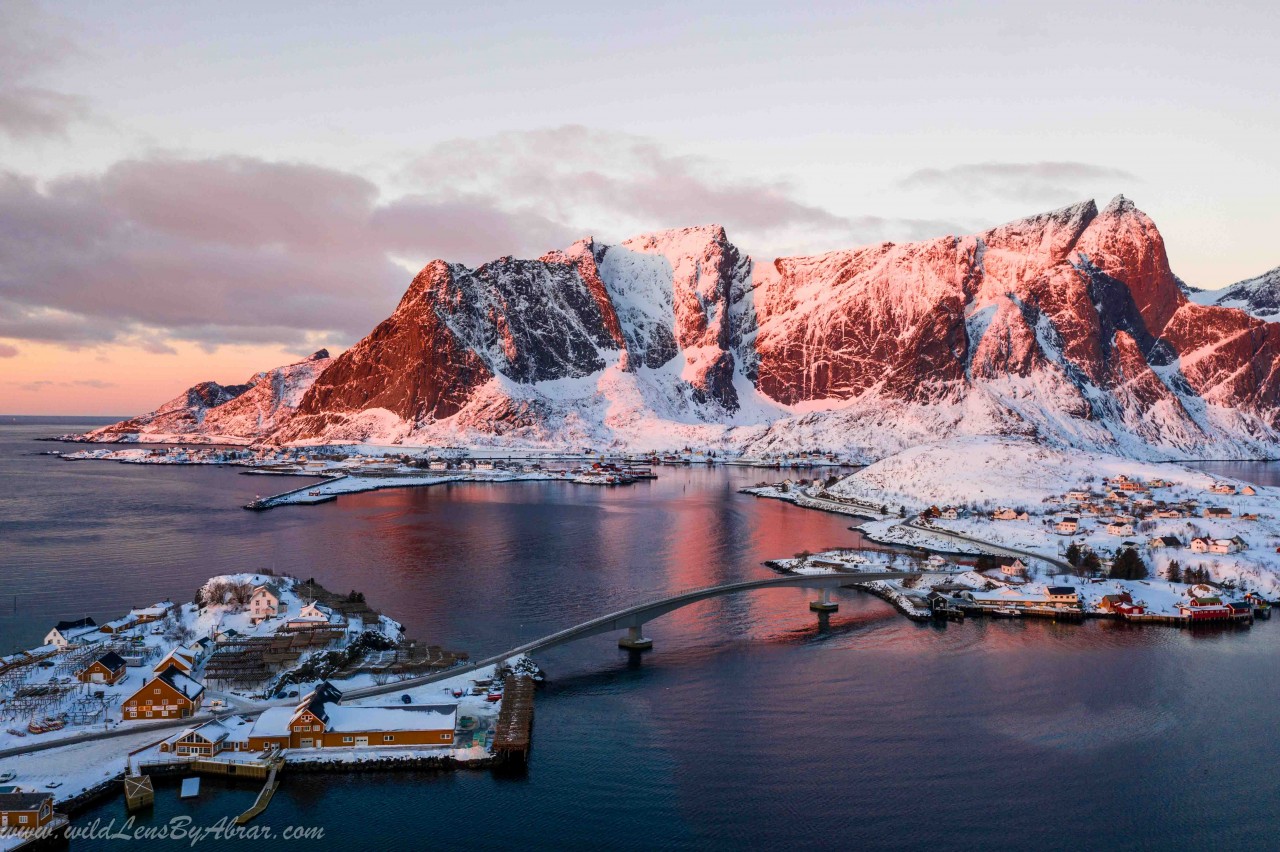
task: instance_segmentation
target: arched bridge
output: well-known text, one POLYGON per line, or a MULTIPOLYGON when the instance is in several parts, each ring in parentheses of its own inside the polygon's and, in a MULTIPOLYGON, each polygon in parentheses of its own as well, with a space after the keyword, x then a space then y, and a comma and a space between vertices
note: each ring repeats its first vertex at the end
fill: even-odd
MULTIPOLYGON (((822 575, 788 575, 689 590, 613 612, 464 666, 456 666, 429 675, 344 692, 343 701, 395 692, 447 679, 505 661, 521 654, 536 652, 585 638, 619 630, 628 630, 627 635, 619 642, 620 646, 639 650, 649 647, 651 643, 643 637, 642 628, 645 623, 668 613, 704 600, 730 594, 777 587, 813 588, 821 591, 820 599, 811 603, 810 607, 820 612, 836 609, 829 597, 830 590, 872 581, 902 579, 913 575, 901 572, 842 572, 822 575)), ((0 750, 0 758, 47 750, 89 741, 122 737, 150 731, 164 731, 189 726, 214 718, 218 714, 202 712, 191 718, 125 725, 106 731, 95 730, 52 741, 31 743, 0 750)), ((253 703, 236 698, 233 713, 253 719, 270 706, 294 706, 297 698, 253 703)))
POLYGON ((628 632, 619 642, 620 647, 636 650, 647 650, 653 644, 643 636, 643 625, 666 614, 701 601, 726 595, 778 587, 797 587, 821 590, 821 598, 810 605, 816 611, 832 611, 837 607, 829 598, 830 590, 876 580, 895 580, 913 576, 905 572, 841 572, 821 575, 788 575, 689 590, 615 611, 478 661, 427 675, 344 692, 344 701, 394 692, 451 678, 492 665, 523 654, 530 654, 581 639, 624 629, 628 632))

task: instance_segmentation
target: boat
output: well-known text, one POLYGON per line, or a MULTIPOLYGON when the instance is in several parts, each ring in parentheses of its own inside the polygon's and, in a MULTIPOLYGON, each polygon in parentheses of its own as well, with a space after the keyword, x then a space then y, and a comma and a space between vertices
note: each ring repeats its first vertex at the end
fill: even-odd
POLYGON ((7 728, 7 733, 13 736, 18 737, 26 737, 26 732, 20 730, 15 728, 7 728))
POLYGON ((489 702, 496 702, 501 700, 504 695, 500 692, 489 692, 486 697, 489 702))
POLYGON ((464 693, 465 692, 461 689, 456 688, 451 690, 451 693, 454 698, 459 698, 463 697, 464 693))
POLYGON ((1023 614, 1019 610, 1013 607, 997 607, 990 611, 992 616, 1006 618, 1019 617, 1023 614))

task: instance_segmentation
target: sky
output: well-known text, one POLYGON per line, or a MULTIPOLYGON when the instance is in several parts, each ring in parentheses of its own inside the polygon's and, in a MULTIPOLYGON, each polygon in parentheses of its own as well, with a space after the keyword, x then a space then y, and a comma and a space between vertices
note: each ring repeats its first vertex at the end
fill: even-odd
POLYGON ((255 372, 353 343, 389 314, 416 270, 435 257, 472 264, 508 254, 533 257, 591 234, 607 242, 662 228, 717 222, 752 256, 770 257, 975 231, 1081 200, 1126 194, 1157 222, 1176 272, 1192 285, 1216 289, 1280 265, 1280 50, 1280 18, 1268 2, 1027 4, 1014 2, 456 3, 130 2, 0 0, 0 413, 128 415, 152 409, 198 381, 242 382, 255 372))

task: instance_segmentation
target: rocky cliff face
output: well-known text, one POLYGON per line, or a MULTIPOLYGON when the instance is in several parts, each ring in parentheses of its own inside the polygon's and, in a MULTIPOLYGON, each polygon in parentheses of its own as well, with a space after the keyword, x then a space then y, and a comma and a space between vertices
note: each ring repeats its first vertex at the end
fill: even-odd
MULTIPOLYGON (((293 407, 277 405, 272 418, 233 421, 246 438, 280 441, 512 442, 662 447, 694 442, 756 451, 825 445, 874 458, 906 445, 958 433, 1025 434, 1050 443, 1158 457, 1273 455, 1280 442, 1280 328, 1235 309, 1192 303, 1169 267, 1162 238, 1151 219, 1120 196, 1100 211, 1092 200, 971 235, 754 263, 735 248, 719 226, 664 231, 610 246, 588 239, 535 260, 499 259, 475 269, 434 260, 416 278, 390 318, 318 374, 293 407)), ((113 436, 172 421, 194 432, 233 425, 218 413, 248 391, 203 385, 151 415, 111 427, 113 436)))

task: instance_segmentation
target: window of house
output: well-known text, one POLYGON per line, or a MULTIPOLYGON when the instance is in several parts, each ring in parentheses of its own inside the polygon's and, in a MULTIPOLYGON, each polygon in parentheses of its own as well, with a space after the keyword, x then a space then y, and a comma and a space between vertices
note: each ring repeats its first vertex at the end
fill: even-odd
POLYGON ((390 742, 394 741, 394 736, 392 735, 384 735, 383 737, 383 741, 386 742, 390 742))
POLYGON ((344 742, 342 743, 352 743, 353 741, 353 737, 349 736, 344 736, 342 741, 344 742))
POLYGON ((19 822, 22 823, 27 823, 28 821, 28 816, 26 815, 20 815, 19 818, 19 822))
POLYGON ((321 726, 317 725, 313 726, 312 726, 311 730, 317 732, 322 730, 321 726))

